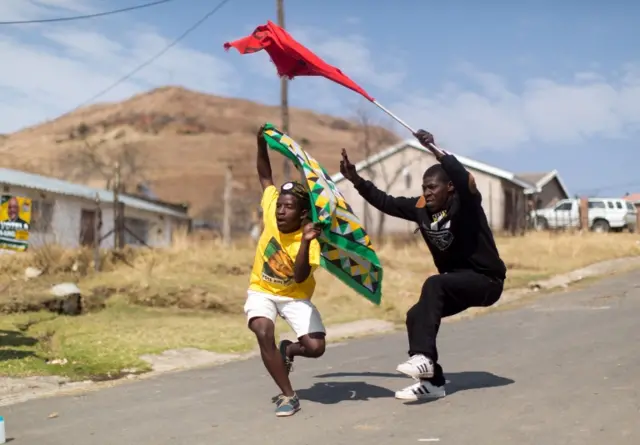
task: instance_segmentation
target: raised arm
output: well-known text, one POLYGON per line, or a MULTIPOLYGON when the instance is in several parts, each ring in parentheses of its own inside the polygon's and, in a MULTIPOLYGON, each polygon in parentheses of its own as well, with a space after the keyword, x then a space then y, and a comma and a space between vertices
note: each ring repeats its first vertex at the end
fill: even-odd
POLYGON ((302 283, 310 276, 314 266, 319 266, 319 249, 315 249, 315 252, 311 252, 313 240, 315 240, 320 234, 320 226, 312 223, 308 223, 303 228, 303 235, 298 253, 297 254, 294 264, 294 279, 296 283, 302 283))
POLYGON ((371 181, 365 180, 358 174, 354 165, 350 163, 345 149, 342 149, 342 159, 340 165, 340 170, 343 176, 352 183, 361 196, 370 204, 377 209, 388 215, 415 222, 417 221, 417 203, 419 198, 394 197, 377 188, 371 181))
POLYGON ((264 126, 259 129, 257 136, 257 169, 258 175, 262 189, 264 190, 268 187, 274 185, 271 166, 268 151, 267 144, 263 134, 264 126))
POLYGON ((419 142, 433 153, 441 164, 459 195, 461 199, 467 200, 480 198, 480 194, 477 189, 474 178, 456 157, 450 154, 442 152, 437 148, 432 134, 424 130, 418 130, 415 135, 419 142))

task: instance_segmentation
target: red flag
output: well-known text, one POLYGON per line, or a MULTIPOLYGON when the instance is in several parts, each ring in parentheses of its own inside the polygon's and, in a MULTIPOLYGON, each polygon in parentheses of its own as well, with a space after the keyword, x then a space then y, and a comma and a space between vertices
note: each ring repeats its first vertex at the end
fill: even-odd
POLYGON ((236 48, 241 54, 248 54, 257 52, 264 49, 270 56, 277 69, 278 74, 292 79, 298 76, 321 76, 329 79, 360 94, 373 103, 374 99, 366 91, 344 74, 337 67, 330 65, 295 40, 283 29, 270 21, 265 25, 258 26, 251 35, 232 42, 225 42, 224 47, 227 51, 232 47, 236 48))

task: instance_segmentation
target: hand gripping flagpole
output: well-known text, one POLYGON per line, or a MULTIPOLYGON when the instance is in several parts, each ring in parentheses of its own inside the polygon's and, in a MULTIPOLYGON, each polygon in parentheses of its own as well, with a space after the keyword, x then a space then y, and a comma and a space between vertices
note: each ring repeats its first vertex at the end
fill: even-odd
MULTIPOLYGON (((389 110, 385 107, 375 100, 372 100, 373 105, 374 104, 384 112, 408 130, 415 136, 416 135, 416 131, 404 121, 389 110)), ((436 146, 436 145, 432 143, 428 145, 430 145, 432 150, 437 157, 444 155, 443 151, 436 146)))

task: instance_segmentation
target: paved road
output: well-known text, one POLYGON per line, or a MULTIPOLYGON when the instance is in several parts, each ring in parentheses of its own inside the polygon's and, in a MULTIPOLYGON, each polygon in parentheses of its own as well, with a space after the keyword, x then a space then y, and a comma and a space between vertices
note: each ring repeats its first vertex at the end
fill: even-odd
POLYGON ((292 418, 275 419, 270 398, 277 393, 259 361, 254 359, 210 369, 195 370, 122 385, 83 395, 34 400, 3 409, 9 437, 16 438, 11 444, 56 445, 162 445, 167 444, 202 445, 251 445, 406 444, 426 442, 459 445, 533 444, 540 445, 640 444, 640 272, 605 280, 592 287, 543 298, 521 309, 497 312, 468 321, 444 325, 441 336, 442 360, 450 382, 448 398, 429 403, 405 404, 393 398, 393 391, 412 382, 392 372, 407 348, 403 333, 351 342, 328 349, 323 360, 299 362, 292 377, 303 402, 303 410, 292 418), (47 419, 51 412, 59 412, 59 418, 47 419))

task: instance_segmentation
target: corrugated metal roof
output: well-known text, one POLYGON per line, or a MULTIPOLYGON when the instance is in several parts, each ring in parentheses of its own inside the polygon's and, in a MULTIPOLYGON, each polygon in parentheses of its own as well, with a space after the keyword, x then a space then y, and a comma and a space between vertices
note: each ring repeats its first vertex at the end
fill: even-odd
MULTIPOLYGON (((0 168, 0 184, 6 184, 12 186, 20 187, 64 195, 77 197, 94 201, 97 195, 101 202, 113 202, 113 192, 103 189, 95 188, 41 175, 10 169, 0 168)), ((189 217, 184 213, 178 212, 172 209, 129 196, 121 196, 120 200, 125 206, 145 211, 187 219, 189 217)))

